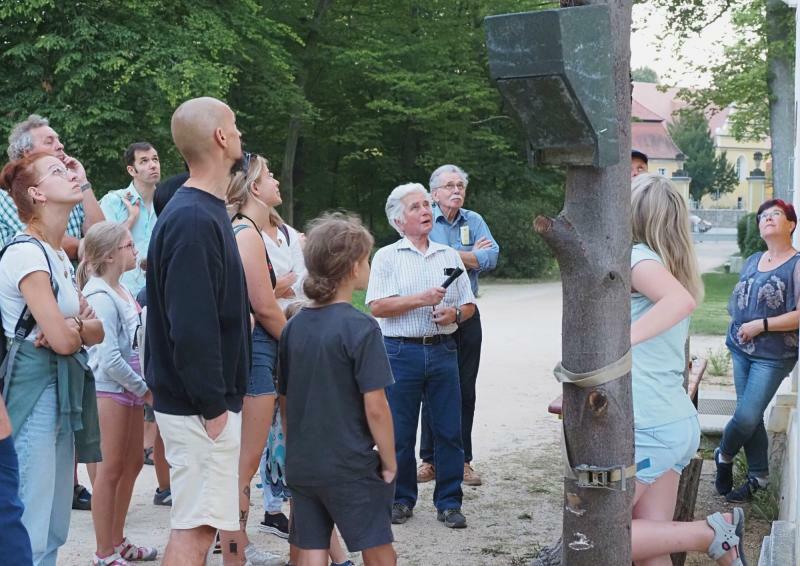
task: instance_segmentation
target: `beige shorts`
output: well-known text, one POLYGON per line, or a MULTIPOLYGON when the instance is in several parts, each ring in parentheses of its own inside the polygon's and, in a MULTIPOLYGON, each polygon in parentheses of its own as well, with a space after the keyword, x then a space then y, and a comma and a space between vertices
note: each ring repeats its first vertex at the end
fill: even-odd
POLYGON ((172 502, 170 521, 172 529, 190 529, 206 525, 222 530, 235 531, 239 529, 238 467, 241 441, 241 414, 227 411, 228 418, 225 427, 216 440, 211 440, 205 430, 200 415, 188 416, 173 415, 156 412, 156 419, 165 447, 165 454, 170 467, 172 502))

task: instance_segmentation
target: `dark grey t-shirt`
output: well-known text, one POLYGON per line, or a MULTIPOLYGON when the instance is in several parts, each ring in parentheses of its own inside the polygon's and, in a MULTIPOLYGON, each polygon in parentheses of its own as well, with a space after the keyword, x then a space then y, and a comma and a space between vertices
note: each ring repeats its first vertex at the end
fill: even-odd
POLYGON ((379 457, 369 430, 364 407, 363 394, 394 384, 378 321, 345 303, 336 303, 317 308, 305 307, 291 319, 283 331, 279 344, 278 377, 278 392, 287 397, 286 478, 289 485, 328 485, 374 475, 379 468, 379 457))

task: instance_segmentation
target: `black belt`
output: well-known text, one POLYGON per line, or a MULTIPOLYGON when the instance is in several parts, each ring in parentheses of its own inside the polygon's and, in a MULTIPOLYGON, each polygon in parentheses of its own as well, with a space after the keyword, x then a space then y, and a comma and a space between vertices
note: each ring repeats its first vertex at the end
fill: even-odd
POLYGON ((437 345, 443 342, 447 339, 453 337, 448 334, 439 334, 435 335, 422 337, 387 337, 391 339, 401 340, 405 342, 427 345, 437 345))

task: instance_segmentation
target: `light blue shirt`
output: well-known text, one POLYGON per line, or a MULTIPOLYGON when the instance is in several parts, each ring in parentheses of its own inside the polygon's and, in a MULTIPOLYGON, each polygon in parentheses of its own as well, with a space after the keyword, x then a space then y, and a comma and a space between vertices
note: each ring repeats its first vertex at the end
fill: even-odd
POLYGON ((132 182, 127 188, 108 192, 100 201, 100 205, 106 220, 119 223, 125 222, 128 217, 127 208, 121 199, 129 193, 134 197, 133 202, 140 202, 140 215, 131 229, 131 234, 138 253, 136 268, 123 274, 121 278, 122 283, 136 296, 145 285, 145 272, 140 268, 140 263, 147 255, 151 235, 156 224, 157 216, 152 205, 148 208, 132 182))
MULTIPOLYGON (((686 366, 685 351, 685 343, 687 338, 690 320, 688 316, 669 329, 658 335, 632 347, 632 387, 635 429, 644 429, 668 424, 695 415, 696 410, 683 387, 683 374, 686 366)), ((631 321, 635 322, 653 307, 654 303, 645 296, 634 291, 631 295, 631 321)), ((652 260, 663 265, 663 259, 646 245, 640 243, 633 246, 631 254, 631 269, 641 261, 652 260)))
POLYGON ((480 214, 463 208, 459 210, 452 223, 448 221, 439 207, 435 206, 433 210, 433 227, 429 237, 432 241, 449 246, 458 251, 468 251, 474 253, 479 265, 479 269, 467 269, 473 294, 477 297, 478 289, 478 277, 481 272, 490 271, 496 268, 500 248, 490 231, 488 226, 480 214), (484 249, 473 250, 474 243, 481 238, 485 238, 492 242, 492 247, 484 249))

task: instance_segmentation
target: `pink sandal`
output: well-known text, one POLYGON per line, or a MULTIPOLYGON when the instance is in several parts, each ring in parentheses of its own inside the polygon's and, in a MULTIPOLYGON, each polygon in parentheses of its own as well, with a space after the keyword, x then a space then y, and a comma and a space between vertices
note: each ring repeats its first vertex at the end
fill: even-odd
POLYGON ((158 554, 157 548, 137 546, 125 537, 121 543, 115 547, 115 551, 120 554, 122 558, 128 561, 154 561, 158 554))

